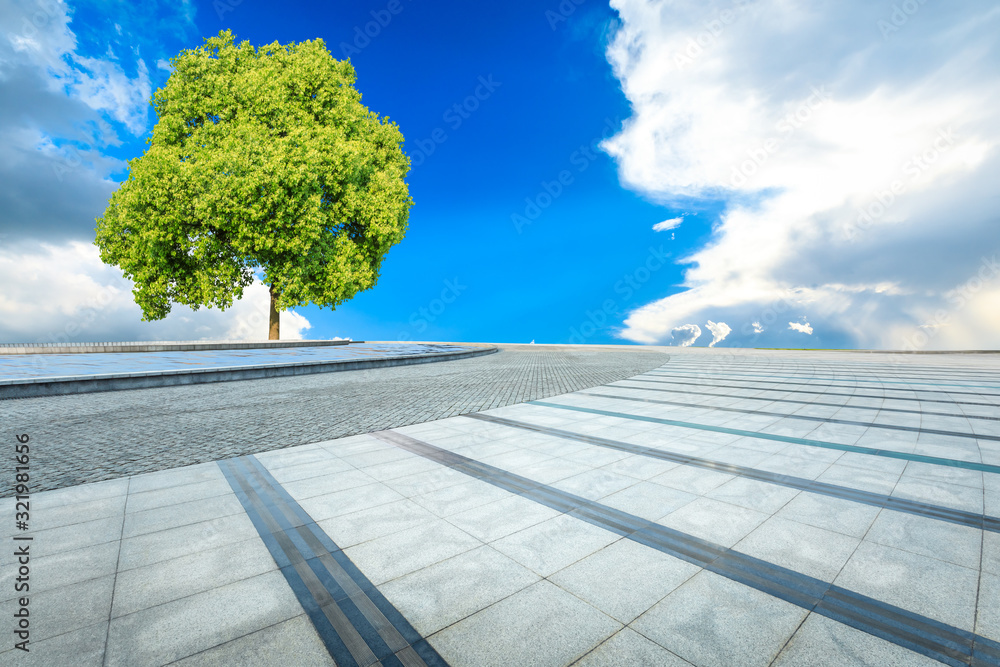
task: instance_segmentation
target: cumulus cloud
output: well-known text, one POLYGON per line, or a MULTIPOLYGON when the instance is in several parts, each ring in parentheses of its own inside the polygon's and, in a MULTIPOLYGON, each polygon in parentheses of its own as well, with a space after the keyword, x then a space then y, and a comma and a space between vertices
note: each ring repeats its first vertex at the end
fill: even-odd
POLYGON ((672 230, 677 228, 683 223, 683 216, 681 217, 677 217, 660 222, 653 225, 653 230, 659 232, 672 230))
POLYGON ((149 104, 152 88, 144 59, 136 57, 134 65, 135 75, 127 73, 108 44, 100 57, 88 57, 79 53, 78 39, 71 27, 71 12, 65 2, 35 3, 21 0, 5 3, 1 14, 13 20, 8 25, 17 25, 17 32, 9 32, 5 45, 0 39, 0 67, 7 70, 32 67, 51 93, 79 100, 94 111, 105 112, 128 127, 133 134, 141 134, 148 126, 149 104))
POLYGON ((706 324, 708 330, 712 333, 713 339, 709 345, 709 347, 714 347, 717 343, 721 342, 730 334, 732 330, 730 326, 723 322, 716 323, 710 320, 706 324))
POLYGON ((974 339, 954 326, 937 328, 929 346, 1000 347, 1000 328, 986 301, 1000 286, 996 270, 982 279, 983 287, 959 305, 949 295, 980 273, 1000 248, 997 182, 1000 178, 1000 121, 993 112, 1000 101, 1000 9, 986 0, 957 4, 914 4, 914 12, 893 18, 891 6, 859 0, 823 4, 784 0, 681 2, 613 0, 622 22, 606 53, 634 112, 621 132, 603 145, 617 161, 622 182, 652 199, 672 206, 687 198, 726 203, 709 241, 686 256, 685 291, 636 308, 626 320, 623 337, 639 342, 669 341, 677 324, 712 316, 745 323, 734 335, 738 342, 780 343, 791 332, 774 325, 784 313, 809 309, 819 343, 901 348, 940 310, 978 332, 974 339))
MULTIPOLYGON (((0 342, 46 342, 124 340, 203 340, 224 339, 257 340, 267 338, 269 294, 266 286, 258 282, 245 290, 243 298, 226 311, 200 309, 196 311, 184 306, 176 306, 163 321, 141 322, 141 311, 132 298, 132 284, 124 278, 119 270, 101 263, 96 246, 79 242, 71 242, 61 245, 43 244, 36 248, 0 248, 0 283, 5 287, 0 293, 0 342)), ((307 318, 292 310, 280 314, 282 339, 300 339, 311 326, 307 318)))
POLYGON ((121 17, 126 26, 115 24, 115 30, 99 31, 95 25, 77 31, 72 9, 62 1, 9 0, 0 4, 0 24, 6 27, 0 39, 0 232, 8 243, 25 239, 59 243, 70 240, 92 240, 95 218, 100 215, 127 164, 108 150, 133 141, 139 151, 145 146, 138 138, 148 130, 152 116, 149 105, 154 79, 166 76, 158 70, 150 71, 140 54, 176 50, 163 44, 164 35, 175 35, 188 42, 187 32, 194 32, 190 2, 164 4, 144 3, 121 17), (140 42, 155 34, 158 42, 140 42))
MULTIPOLYGON (((0 38, 0 286, 0 342, 49 342, 73 340, 149 340, 266 339, 269 301, 266 287, 258 284, 247 289, 242 300, 226 311, 177 308, 163 321, 144 323, 131 295, 132 285, 114 268, 103 265, 93 245, 95 217, 101 215, 126 164, 108 151, 132 140, 140 151, 144 145, 136 139, 148 130, 151 116, 148 103, 157 69, 151 73, 139 53, 163 50, 163 42, 139 44, 150 35, 171 35, 186 43, 193 28, 194 7, 188 2, 164 4, 145 3, 122 17, 126 26, 114 24, 114 33, 92 30, 74 31, 73 11, 63 1, 39 2, 16 0, 0 3, 0 23, 6 27, 0 38)), ((298 339, 311 325, 300 313, 281 313, 282 338, 298 339)))
POLYGON ((683 347, 689 347, 701 336, 702 332, 701 328, 697 325, 693 324, 686 324, 672 329, 671 334, 671 344, 683 347))
POLYGON ((792 330, 809 335, 813 335, 813 327, 807 322, 800 323, 794 322, 789 322, 789 329, 792 330))

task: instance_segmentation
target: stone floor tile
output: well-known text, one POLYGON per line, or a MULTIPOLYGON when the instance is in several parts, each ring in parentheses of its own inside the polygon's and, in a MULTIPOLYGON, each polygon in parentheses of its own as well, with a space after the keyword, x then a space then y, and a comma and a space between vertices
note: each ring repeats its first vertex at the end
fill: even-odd
POLYGON ((799 494, 800 490, 745 478, 738 477, 708 492, 706 497, 768 514, 773 514, 799 494))
POLYGON ((542 576, 546 577, 584 558, 621 538, 616 534, 567 515, 561 515, 490 543, 494 548, 542 576))
POLYGON ((973 569, 979 569, 982 550, 983 530, 936 520, 901 512, 883 511, 876 520, 865 537, 868 541, 927 556, 973 569))
POLYGON ((695 500, 698 496, 670 487, 650 482, 640 482, 630 487, 601 499, 601 504, 632 514, 651 521, 655 521, 695 500))
POLYGON ((195 654, 173 663, 177 667, 229 667, 237 665, 293 665, 297 667, 337 667, 308 617, 303 614, 195 654))
POLYGON ((203 550, 147 566, 118 572, 115 584, 114 604, 111 614, 113 618, 125 615, 242 580, 251 578, 278 568, 263 542, 258 537, 247 540, 203 550))
POLYGON ((623 623, 628 624, 685 581, 700 571, 699 567, 628 539, 622 539, 550 576, 549 580, 623 623))
POLYGON ((484 542, 491 542, 560 515, 558 511, 518 496, 510 496, 502 500, 487 504, 447 517, 449 522, 484 542))
POLYGON ((806 620, 774 662, 774 667, 798 667, 806 664, 812 667, 843 667, 847 665, 862 667, 929 667, 941 665, 937 661, 853 628, 813 613, 806 620))
POLYGON ((541 581, 431 636, 428 640, 451 665, 475 665, 479 667, 506 667, 510 665, 530 665, 534 667, 555 667, 570 664, 597 646, 621 628, 620 624, 569 593, 546 581, 541 581))
POLYGON ((573 663, 573 667, 630 667, 643 666, 674 667, 693 667, 690 663, 671 653, 664 648, 626 627, 597 647, 578 661, 573 663))
POLYGON ((693 664, 703 667, 752 667, 769 665, 798 627, 808 612, 789 603, 707 571, 703 571, 693 577, 633 622, 630 627, 693 664))
POLYGON ((142 664, 163 664, 193 655, 300 615, 304 612, 281 572, 273 571, 253 578, 240 581, 123 616, 112 619, 108 638, 106 662, 107 666, 142 664))
POLYGON ((382 584, 379 589, 386 597, 422 635, 428 636, 509 596, 539 580, 539 576, 488 546, 481 546, 382 584))
POLYGON ((969 631, 973 630, 978 582, 978 571, 924 556, 865 541, 858 548, 834 582, 838 586, 969 631))
POLYGON ((410 529, 420 524, 439 519, 432 513, 407 499, 382 505, 316 522, 342 550, 373 539, 410 529))
POLYGON ((443 520, 435 518, 408 529, 383 536, 345 549, 345 553, 365 574, 376 585, 411 573, 445 559, 481 546, 482 542, 443 520))
POLYGON ((734 546, 735 551, 757 558, 830 583, 835 579, 860 542, 858 538, 782 518, 774 515, 734 546))
POLYGON ((842 533, 857 538, 863 537, 881 510, 879 507, 862 504, 847 500, 834 498, 806 492, 802 492, 789 502, 777 512, 777 516, 801 523, 842 533))
POLYGON ((766 520, 768 514, 707 498, 699 498, 659 519, 658 523, 682 532, 728 547, 732 546, 766 520))
POLYGON ((35 640, 34 633, 28 645, 29 651, 25 652, 13 648, 9 642, 4 645, 4 651, 0 653, 0 664, 22 667, 50 667, 62 665, 72 665, 76 667, 103 667, 105 646, 109 621, 106 618, 93 624, 43 640, 35 640))

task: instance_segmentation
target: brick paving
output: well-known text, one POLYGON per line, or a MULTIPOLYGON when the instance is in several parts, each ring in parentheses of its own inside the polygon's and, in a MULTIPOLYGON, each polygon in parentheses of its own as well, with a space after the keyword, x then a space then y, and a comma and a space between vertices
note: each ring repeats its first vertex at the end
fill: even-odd
MULTIPOLYGON (((626 346, 590 347, 503 345, 499 353, 474 359, 401 367, 199 385, 0 401, 0 420, 8 434, 28 433, 33 444, 32 489, 36 492, 183 466, 450 417, 558 395, 627 378, 661 366, 669 357, 662 348, 626 346)), ((11 482, 5 478, 1 497, 13 496, 11 482)))

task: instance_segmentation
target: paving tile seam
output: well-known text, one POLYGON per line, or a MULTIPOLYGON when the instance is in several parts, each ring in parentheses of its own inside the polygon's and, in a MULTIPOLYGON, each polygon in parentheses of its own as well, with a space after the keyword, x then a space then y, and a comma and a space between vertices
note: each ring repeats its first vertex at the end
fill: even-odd
POLYGON ((243 641, 255 634, 261 632, 275 628, 283 624, 303 617, 309 618, 305 611, 289 618, 277 621, 275 623, 252 630, 244 634, 227 640, 221 643, 198 651, 164 664, 163 667, 167 667, 179 664, 194 657, 207 654, 219 648, 231 645, 235 645, 239 642, 243 641))
POLYGON ((218 462, 275 561, 299 600, 334 660, 340 665, 390 665, 423 666, 446 665, 444 661, 362 574, 342 551, 252 455, 218 462))
MULTIPOLYGON (((1000 408, 1000 403, 987 403, 963 401, 950 401, 927 398, 897 397, 893 396, 806 390, 796 389, 793 393, 800 394, 812 394, 822 396, 842 396, 852 398, 867 398, 888 401, 906 401, 922 403, 940 403, 948 405, 968 405, 981 407, 1000 408)), ((748 387, 744 386, 712 383, 679 382, 671 380, 657 380, 639 375, 622 381, 667 384, 673 386, 679 385, 705 387, 727 388, 751 391, 791 393, 789 389, 748 387)), ((885 391, 907 391, 888 388, 885 391)), ((776 382, 774 384, 785 384, 776 382)), ((747 398, 738 396, 738 398, 747 398)))
MULTIPOLYGON (((126 520, 126 515, 123 510, 116 553, 116 562, 111 589, 111 598, 109 603, 107 625, 103 650, 102 662, 106 665, 111 624, 114 607, 114 598, 117 585, 117 579, 121 561, 122 545, 124 542, 124 536, 126 520)), ((127 504, 128 493, 131 486, 131 478, 126 483, 125 495, 127 504)))
MULTIPOLYGON (((47 636, 37 641, 31 640, 32 647, 31 650, 37 652, 38 650, 37 646, 55 639, 101 625, 108 623, 108 621, 100 620, 62 632, 55 635, 47 636)), ((13 648, 7 648, 0 652, 0 656, 9 654, 14 655, 19 649, 13 648)))
POLYGON ((906 499, 797 477, 655 448, 547 427, 480 413, 465 417, 555 436, 648 457, 733 475, 752 480, 837 498, 988 531, 1000 533, 1000 518, 906 499))
POLYGON ((1000 643, 979 636, 973 633, 848 590, 843 588, 655 523, 435 446, 391 430, 371 434, 384 441, 578 519, 658 550, 795 605, 950 665, 987 664, 995 658, 1000 659, 1000 643))
MULTIPOLYGON (((563 591, 575 597, 582 602, 613 621, 622 625, 627 626, 596 607, 591 603, 581 598, 571 591, 564 588, 555 582, 550 580, 550 576, 544 576, 540 575, 529 568, 526 568, 539 578, 495 600, 487 605, 469 613, 467 615, 452 621, 436 630, 427 636, 429 640, 441 634, 465 620, 482 612, 498 605, 540 582, 544 581, 558 587, 563 591)), ((392 580, 386 580, 382 585, 431 568, 451 558, 428 565, 409 573, 400 576, 392 580)), ((506 556, 486 543, 481 545, 492 549, 497 553, 506 558, 506 556)), ((469 552, 465 552, 451 557, 455 558, 469 552)), ((570 664, 576 664, 576 660, 570 664)))
MULTIPOLYGON (((763 383, 774 383, 835 388, 855 388, 848 385, 823 385, 815 383, 801 382, 788 382, 789 379, 803 379, 801 378, 787 378, 775 375, 754 375, 707 372, 695 376, 677 375, 663 371, 651 371, 647 374, 659 377, 682 377, 692 379, 702 379, 706 380, 719 379, 735 381, 763 383), (775 380, 733 380, 734 377, 766 377, 775 378, 775 380), (723 376, 720 378, 714 378, 709 376, 723 376)), ((834 382, 866 382, 882 384, 912 384, 937 386, 976 387, 991 389, 1000 389, 1000 387, 982 385, 952 384, 939 384, 919 382, 910 383, 902 382, 891 382, 878 380, 827 378, 814 378, 820 380, 834 382)), ((959 395, 966 395, 1000 397, 1000 394, 980 392, 961 392, 946 390, 938 391, 926 389, 900 388, 882 387, 886 391, 906 391, 924 393, 941 393, 959 395)))
MULTIPOLYGON (((108 622, 112 623, 124 619, 134 616, 147 613, 152 610, 166 607, 184 601, 192 600, 208 593, 214 589, 203 589, 175 597, 127 612, 115 615, 113 612, 108 622)), ((224 588, 234 586, 270 575, 280 568, 275 568, 246 576, 229 580, 221 586, 224 588)), ((186 556, 179 556, 179 557, 157 562, 143 567, 155 567, 186 556)), ((130 572, 143 568, 131 568, 120 571, 122 572, 130 572)), ((243 541, 231 544, 225 546, 230 546, 251 540, 243 540, 243 541)), ((254 537, 254 540, 259 544, 259 538, 254 537)), ((111 575, 102 575, 106 577, 111 575)), ((248 634, 257 631, 255 630, 248 634)))
POLYGON ((661 405, 667 405, 692 408, 706 408, 719 411, 743 414, 769 416, 787 419, 863 427, 868 428, 877 428, 922 434, 930 434, 1000 442, 1000 436, 906 426, 901 425, 873 423, 850 420, 784 413, 729 407, 698 404, 625 396, 621 396, 580 391, 576 394, 581 395, 661 405))
POLYGON ((803 628, 806 622, 815 612, 813 611, 808 611, 802 618, 787 638, 784 643, 774 655, 774 656, 768 663, 768 667, 772 667, 786 649, 792 644, 793 640, 803 628))
MULTIPOLYGON (((977 415, 945 413, 926 411, 858 405, 854 405, 816 401, 804 401, 785 398, 772 398, 756 396, 742 396, 731 394, 723 394, 685 390, 678 390, 644 387, 623 386, 619 383, 613 383, 605 386, 612 388, 690 395, 696 395, 724 399, 733 399, 779 403, 786 403, 807 406, 816 406, 875 411, 880 412, 947 417, 961 419, 974 419, 1000 421, 1000 417, 977 415)), ((718 407, 716 406, 704 405, 703 407, 718 407)), ((884 397, 871 397, 884 400, 884 397)), ((630 380, 619 381, 625 382, 630 380)))
MULTIPOLYGON (((702 667, 687 660, 666 646, 656 639, 641 631, 639 628, 633 627, 633 624, 640 619, 638 617, 624 626, 621 630, 628 629, 661 648, 668 653, 674 656, 679 660, 693 667, 702 667)), ((600 646, 614 638, 615 634, 610 637, 590 651, 587 655, 597 650, 600 646)), ((580 659, 570 665, 570 667, 575 667, 586 656, 582 656, 580 659)), ((659 600, 661 601, 670 595, 668 594, 659 600)), ((684 581, 686 583, 690 578, 684 581)), ((808 617, 808 613, 805 615, 808 617)))
POLYGON ((194 520, 187 523, 179 523, 175 525, 171 525, 166 528, 155 528, 141 532, 131 533, 122 539, 129 540, 139 538, 168 530, 187 527, 239 515, 243 513, 241 509, 240 511, 233 511, 228 513, 215 515, 208 519, 194 520))
MULTIPOLYGON (((185 553, 163 560, 150 563, 121 568, 117 572, 132 572, 146 568, 157 568, 181 559, 189 558, 193 555, 199 554, 204 554, 225 549, 231 549, 240 545, 255 543, 259 542, 257 535, 232 542, 218 544, 196 552, 185 553)), ((199 594, 201 591, 178 597, 163 603, 158 603, 142 609, 148 609, 166 604, 172 601, 183 599, 199 594)), ((258 573, 232 580, 233 583, 257 577, 265 573, 258 573)), ((142 610, 137 610, 126 614, 122 614, 116 617, 122 617, 142 610)))
POLYGON ((697 430, 727 434, 819 448, 844 451, 868 455, 971 470, 1000 474, 1000 466, 954 459, 913 454, 891 450, 870 448, 856 445, 849 445, 746 430, 638 415, 551 403, 544 401, 532 401, 528 404, 633 420, 642 421, 697 430))
MULTIPOLYGON (((986 572, 983 568, 983 564, 985 555, 986 539, 980 540, 979 563, 978 561, 979 574, 976 581, 977 584, 973 620, 973 628, 977 630, 980 626, 980 601, 982 593, 983 581, 986 572)), ((984 495, 985 497, 985 488, 984 495)))

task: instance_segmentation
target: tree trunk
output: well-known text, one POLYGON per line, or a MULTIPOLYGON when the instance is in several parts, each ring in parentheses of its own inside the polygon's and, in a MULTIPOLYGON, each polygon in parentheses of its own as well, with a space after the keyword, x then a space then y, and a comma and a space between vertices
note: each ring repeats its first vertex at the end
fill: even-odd
POLYGON ((268 340, 279 340, 280 336, 280 320, 278 311, 276 305, 278 295, 275 290, 273 284, 270 288, 270 302, 269 325, 269 331, 268 340))

